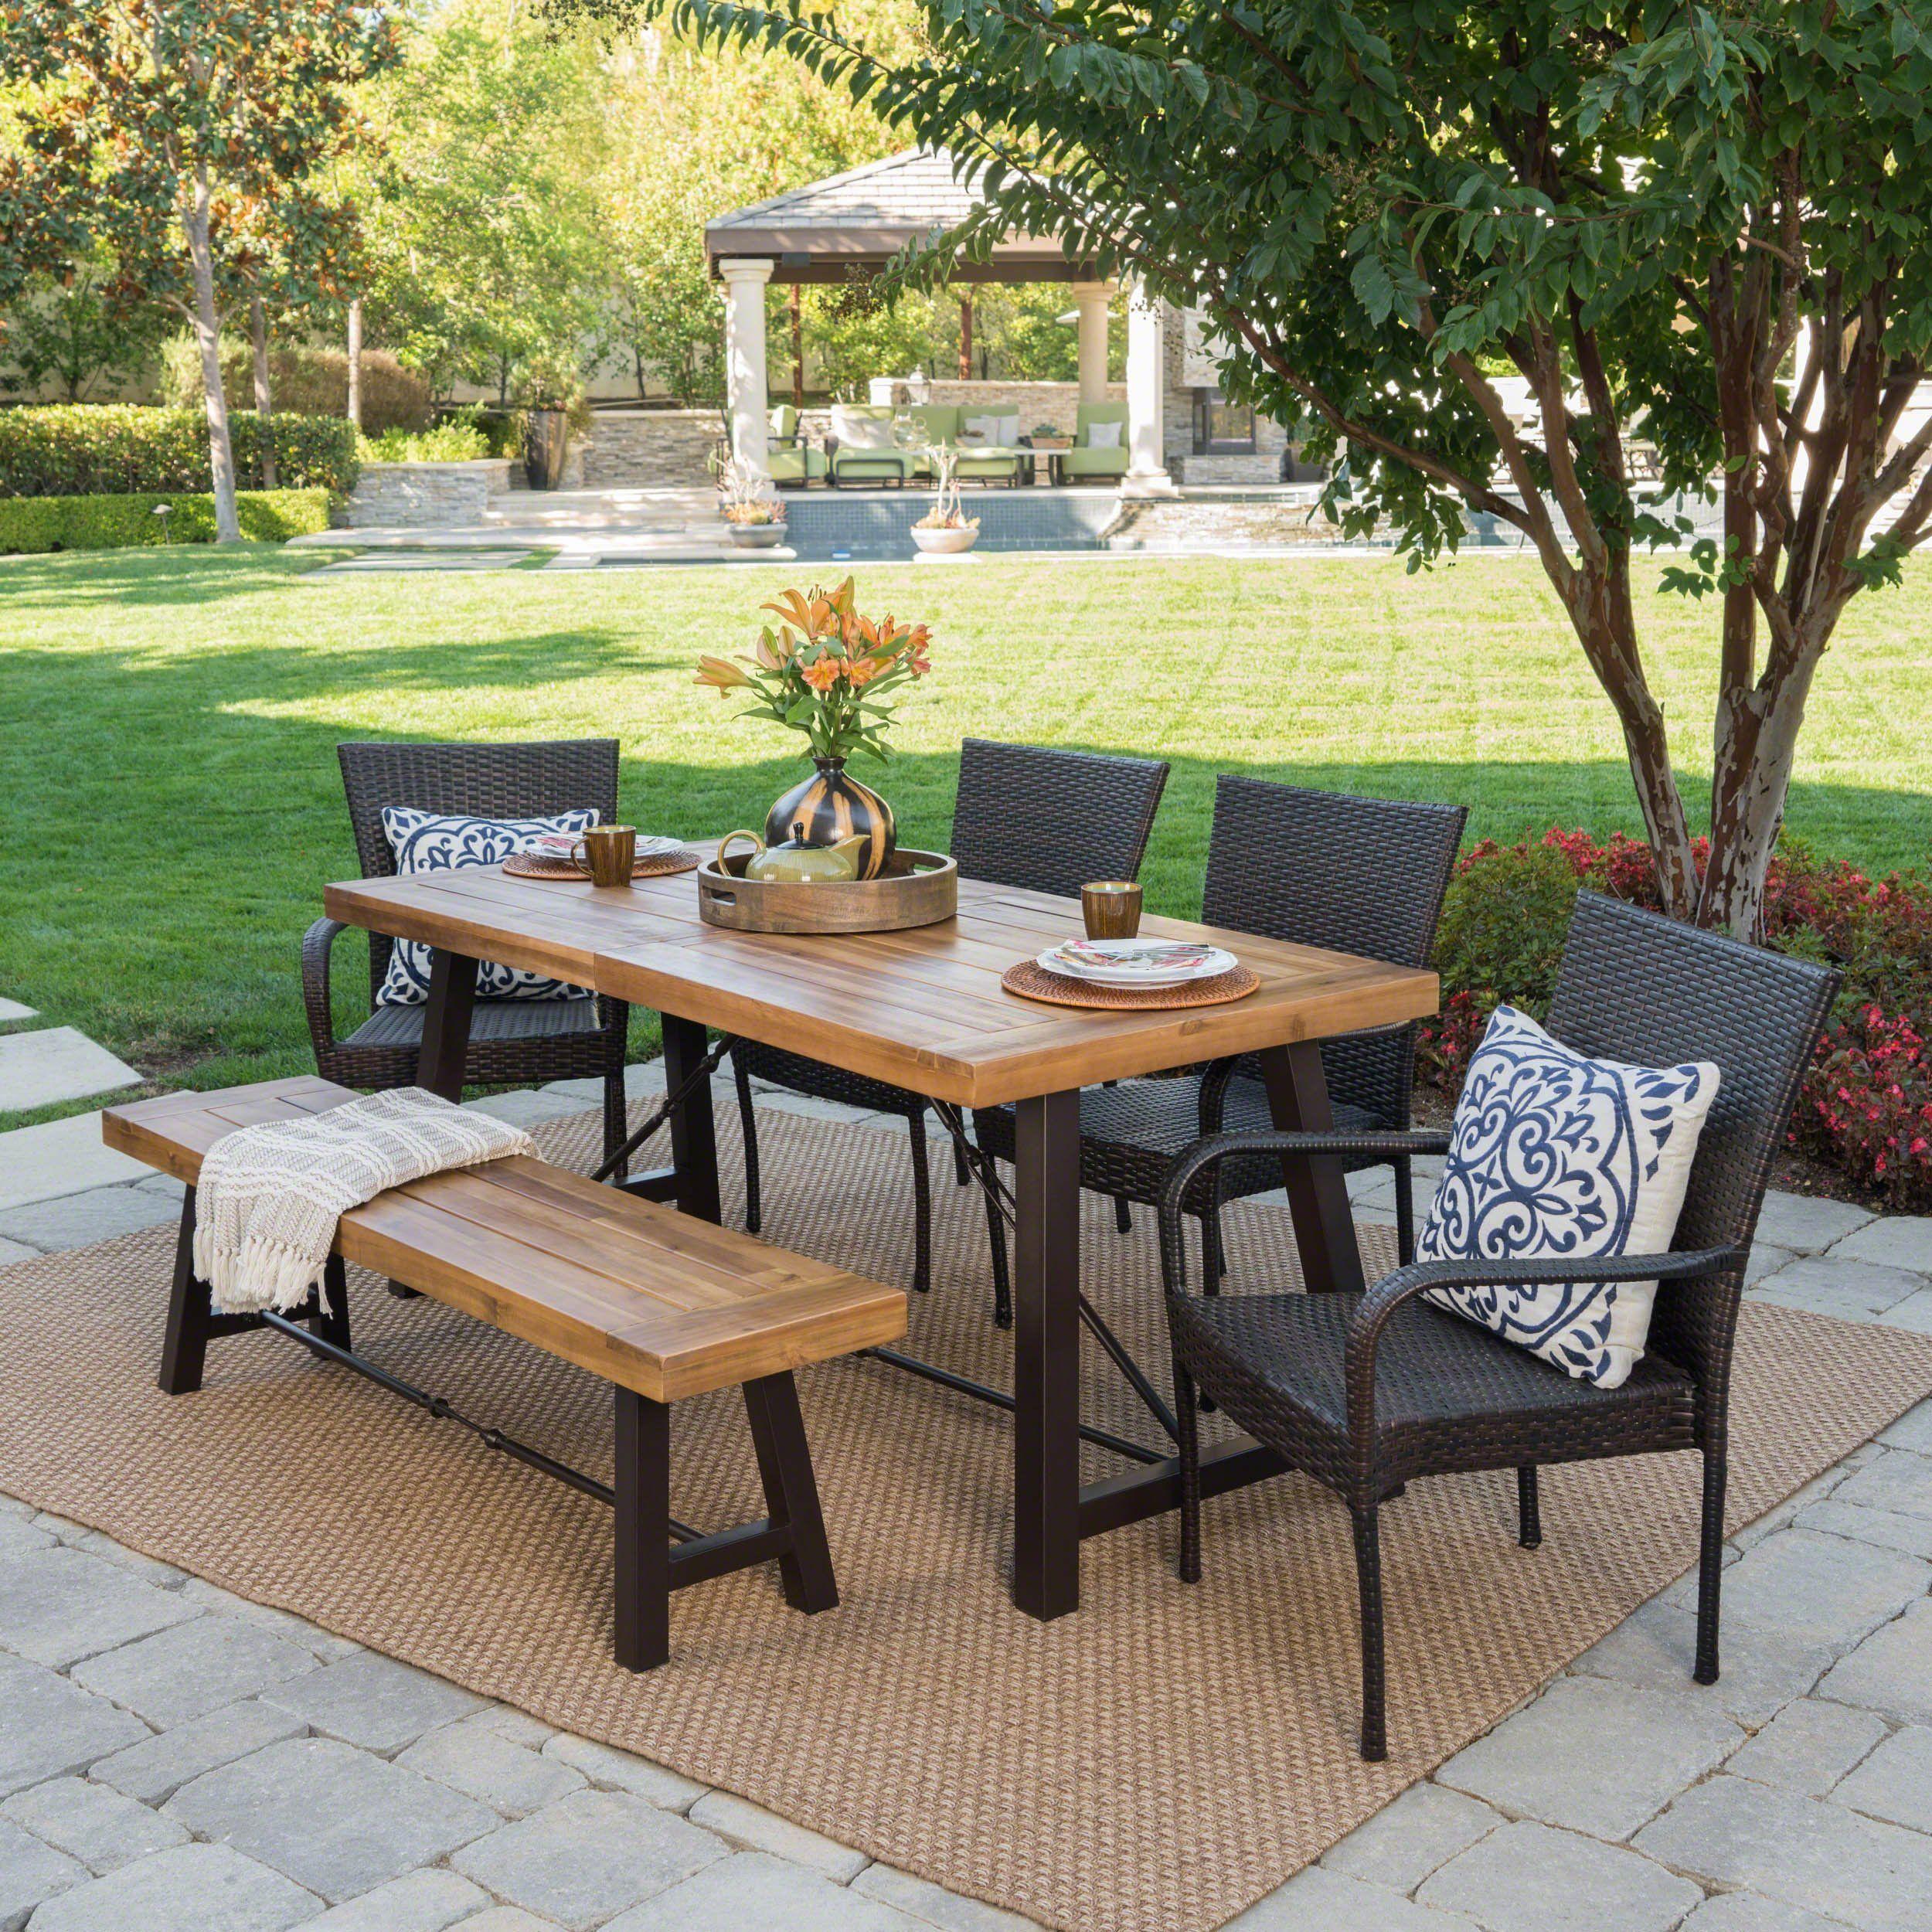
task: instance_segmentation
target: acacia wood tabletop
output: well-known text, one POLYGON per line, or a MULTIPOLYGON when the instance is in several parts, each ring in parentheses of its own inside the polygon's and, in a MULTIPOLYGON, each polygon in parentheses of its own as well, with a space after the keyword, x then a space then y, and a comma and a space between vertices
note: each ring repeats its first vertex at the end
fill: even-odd
POLYGON ((1439 985, 1433 973, 1172 919, 1148 917, 1144 934, 1223 945, 1260 978, 1257 992, 1231 1005, 1166 1010, 1087 1011, 1040 1005, 1002 989, 1005 970, 1081 931, 1078 901, 961 879, 957 917, 930 927, 870 934, 793 935, 734 932, 702 922, 690 872, 604 889, 573 881, 519 879, 486 866, 345 882, 325 888, 325 910, 342 923, 541 973, 631 1002, 841 1065, 942 1101, 983 1107, 1158 1071, 1203 1060, 1421 1018, 1437 1011, 1439 985))

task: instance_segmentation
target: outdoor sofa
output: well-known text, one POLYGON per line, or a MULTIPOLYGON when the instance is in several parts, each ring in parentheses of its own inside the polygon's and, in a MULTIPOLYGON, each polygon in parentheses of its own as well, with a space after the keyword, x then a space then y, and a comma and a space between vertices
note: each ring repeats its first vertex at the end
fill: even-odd
POLYGON ((1124 401, 1079 404, 1073 446, 1060 454, 1058 467, 1061 478, 1066 481, 1113 481, 1125 475, 1130 456, 1127 447, 1128 410, 1124 401))

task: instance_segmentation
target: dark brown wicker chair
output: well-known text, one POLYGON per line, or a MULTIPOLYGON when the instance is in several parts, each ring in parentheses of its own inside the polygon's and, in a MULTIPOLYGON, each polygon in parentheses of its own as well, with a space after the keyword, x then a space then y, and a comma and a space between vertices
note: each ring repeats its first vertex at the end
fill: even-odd
MULTIPOLYGON (((607 822, 617 818, 620 744, 614 739, 498 744, 345 743, 338 748, 361 871, 365 878, 393 876, 396 867, 380 817, 386 805, 495 818, 539 817, 594 806, 607 822)), ((464 1076, 467 1083, 526 1085, 578 1077, 603 1080, 606 1153, 621 1145, 625 1133, 624 1070, 629 1009, 625 1003, 600 998, 573 1001, 481 1000, 475 1003, 464 1076)), ((319 1074, 345 1086, 374 1090, 406 1086, 415 1081, 424 1007, 376 1005, 375 998, 387 970, 393 943, 382 934, 369 934, 371 1016, 344 1039, 335 1036, 330 981, 331 947, 342 925, 325 917, 310 927, 301 946, 304 996, 319 1074)))
MULTIPOLYGON (((1097 879, 1136 877, 1169 769, 1165 762, 968 739, 962 744, 951 850, 962 877, 1060 895, 1077 895, 1082 885, 1097 879)), ((760 1227, 760 1179, 750 1080, 759 1078, 797 1093, 903 1117, 910 1130, 915 1196, 915 1290, 926 1291, 930 1280, 930 1200, 925 1099, 883 1083, 749 1039, 739 1041, 732 1056, 745 1145, 747 1230, 756 1233, 760 1227)))
MULTIPOLYGON (((1224 774, 1219 779, 1203 896, 1203 920, 1212 925, 1417 967, 1427 964, 1467 814, 1464 808, 1367 798, 1224 774)), ((1204 1133, 1268 1130, 1273 1118, 1259 1070, 1247 1060, 1225 1060, 1190 1077, 1131 1080, 1084 1092, 1081 1104, 1082 1185, 1114 1196, 1122 1231, 1130 1225, 1128 1202, 1154 1206, 1172 1159, 1204 1133)), ((1321 1055, 1337 1127, 1359 1133, 1402 1132, 1410 1126, 1416 1029, 1404 1024, 1324 1041, 1321 1055)), ((1278 1187, 1277 1164, 1246 1161, 1204 1178, 1188 1209, 1202 1219, 1212 1285, 1220 1275, 1218 1203, 1278 1187)), ((1386 1163, 1394 1168, 1400 1251, 1406 1261, 1413 1251, 1411 1158, 1405 1153, 1349 1158, 1349 1169, 1386 1163)), ((975 1112, 975 1132, 980 1145, 1003 1160, 1013 1158, 1013 1114, 1005 1108, 975 1112)), ((1004 1304, 1008 1272, 1004 1223, 988 1213, 996 1293, 1004 1304)))
POLYGON ((1540 1543, 1538 1464, 1696 1448, 1704 1458, 1696 1678, 1716 1680, 1730 1374, 1744 1261, 1798 1084, 1838 985, 1836 975, 1585 892, 1580 896, 1548 1021, 1551 1032, 1580 1052, 1648 1066, 1709 1060, 1720 1068, 1720 1085, 1702 1137, 1671 1253, 1567 1262, 1423 1262, 1401 1267, 1363 1294, 1226 1294, 1210 1300, 1185 1293, 1184 1205, 1202 1171, 1226 1158, 1318 1149, 1349 1157, 1446 1150, 1446 1134, 1232 1134, 1202 1141, 1175 1162, 1158 1204, 1182 1464, 1180 1575, 1192 1582, 1201 1573, 1198 1393, 1209 1395, 1237 1426, 1342 1497, 1352 1514, 1361 1605, 1363 1757, 1386 1754, 1378 1507, 1417 1477, 1515 1468, 1518 1473, 1520 1543, 1540 1543), (1660 1281, 1646 1352, 1621 1387, 1605 1390, 1565 1373, 1464 1318, 1415 1298, 1430 1287, 1651 1279, 1660 1281))

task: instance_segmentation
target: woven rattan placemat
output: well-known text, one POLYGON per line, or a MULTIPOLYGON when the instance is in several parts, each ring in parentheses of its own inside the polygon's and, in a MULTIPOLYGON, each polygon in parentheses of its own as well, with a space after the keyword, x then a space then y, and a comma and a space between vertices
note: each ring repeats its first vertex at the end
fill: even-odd
POLYGON ((1002 974, 1002 985, 1008 992, 1036 1002, 1090 1010, 1157 1010, 1190 1008, 1233 1002, 1250 995, 1262 983, 1253 970, 1240 964, 1226 971, 1182 985, 1162 988, 1108 986, 1081 981, 1072 976, 1053 972, 1030 958, 1018 962, 1002 974))
MULTIPOLYGON (((828 1364, 800 1377, 843 1604, 812 1619, 788 1611, 768 1570, 702 1583, 673 1599, 672 1663, 639 1679, 611 1663, 610 1518, 605 1509, 271 1335, 216 1342, 203 1391, 171 1401, 154 1386, 173 1232, 158 1228, 0 1271, 0 1488, 104 1529, 123 1543, 583 1733, 630 1749, 947 1886, 1077 1932, 1202 1932, 1270 1889, 1514 1706, 1687 1566, 1695 1551, 1699 1464, 1687 1454, 1546 1471, 1542 1549, 1516 1546, 1509 1474, 1417 1481, 1383 1512, 1389 1631, 1391 1760, 1371 1767, 1356 1757, 1355 1587, 1346 1512, 1311 1484, 1287 1478, 1209 1504, 1202 1583, 1175 1580, 1172 1522, 1138 1525, 1085 1546, 1080 1613, 1041 1625, 1009 1603, 1010 1422, 1004 1415, 872 1362, 828 1364)), ((1746 1311, 1733 1402, 1732 1523, 1759 1515, 1932 1389, 1932 1339, 1757 1304, 1746 1311)), ((363 1277, 352 1294, 359 1347, 474 1415, 607 1478, 611 1401, 602 1383, 426 1300, 401 1302, 363 1277)), ((903 1132, 763 1115, 767 1236, 898 1282, 911 1270, 910 1171, 903 1132)), ((963 1372, 1005 1383, 1012 1340, 992 1325, 983 1210, 975 1193, 936 1185, 934 1291, 914 1300, 911 1348, 963 1372)), ((674 1511, 706 1528, 760 1513, 740 1403, 722 1396, 679 1405, 673 1419, 674 1511)), ((1158 1266, 1145 1212, 1122 1238, 1106 1199, 1087 1202, 1085 1283, 1100 1309, 1164 1380, 1158 1266)), ((1235 1285, 1283 1251, 1282 1211, 1246 1202, 1226 1213, 1235 1285)), ((1084 1406, 1090 1420, 1137 1435, 1150 1427, 1106 1360, 1087 1348, 1084 1406)), ((536 1129, 548 1152, 588 1164, 598 1128, 589 1114, 536 1129)), ((741 1213, 736 1131, 721 1117, 728 1216, 741 1213)), ((1670 1611, 1656 1632, 1682 1649, 1689 1698, 1689 1615, 1670 1611)), ((1732 1667, 1748 1669, 1752 1633, 1735 1620, 1726 1631, 1732 1667)), ((1393 1260, 1387 1230, 1364 1228, 1365 1258, 1379 1269, 1393 1260)))
MULTIPOLYGON (((564 879, 584 882, 590 877, 588 871, 570 860, 537 853, 515 854, 502 863, 505 876, 534 879, 564 879)), ((688 849, 675 852, 640 855, 634 862, 633 879, 672 875, 694 869, 702 862, 702 854, 688 849)))

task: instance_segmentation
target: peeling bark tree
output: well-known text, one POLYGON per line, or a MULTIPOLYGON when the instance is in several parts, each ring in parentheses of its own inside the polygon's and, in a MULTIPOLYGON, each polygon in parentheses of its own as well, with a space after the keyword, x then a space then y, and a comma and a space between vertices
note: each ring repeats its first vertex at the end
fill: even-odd
POLYGON ((1352 535, 1391 526, 1417 564, 1456 546, 1472 510, 1519 531, 1533 546, 1617 718, 1667 906, 1742 935, 1754 930, 1809 688, 1850 598, 1890 580, 1932 525, 1932 416, 1907 417, 1932 338, 1932 0, 925 0, 926 52, 889 63, 794 0, 549 0, 552 12, 616 24, 665 17, 695 35, 782 46, 975 175, 988 208, 909 267, 937 275, 1009 230, 1055 235, 1103 274, 1130 267, 1175 303, 1201 309, 1230 351, 1223 389, 1298 428, 1307 457, 1333 464, 1327 505, 1352 535), (1713 600, 1722 687, 1713 728, 1709 861, 1700 873, 1664 714, 1647 678, 1631 566, 1635 549, 1685 539, 1683 498, 1721 497, 1723 538, 1677 549, 1665 588, 1713 600), (1534 410, 1509 407, 1505 377, 1528 389, 1534 410))

